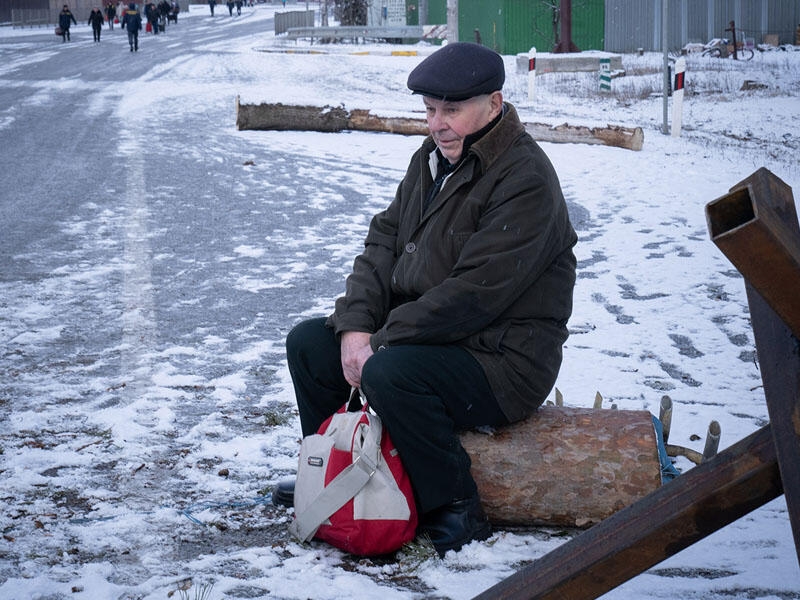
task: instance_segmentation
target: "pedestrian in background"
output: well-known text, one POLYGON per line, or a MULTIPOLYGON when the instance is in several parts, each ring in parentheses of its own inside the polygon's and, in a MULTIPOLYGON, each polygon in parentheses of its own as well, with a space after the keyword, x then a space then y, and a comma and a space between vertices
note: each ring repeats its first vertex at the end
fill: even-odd
POLYGON ((87 24, 91 26, 93 31, 93 42, 100 42, 101 33, 102 27, 104 21, 104 17, 102 11, 98 8, 93 8, 89 16, 87 24))
POLYGON ((105 9, 105 13, 106 17, 109 27, 109 29, 113 30, 114 21, 116 18, 116 8, 113 3, 109 3, 105 9))
POLYGON ((209 0, 208 4, 209 4, 211 16, 214 16, 214 12, 216 4, 216 0, 209 0))
POLYGON ((159 25, 162 32, 166 30, 166 26, 169 14, 171 9, 168 0, 160 0, 157 6, 159 13, 159 25))
POLYGON ((159 33, 159 23, 158 25, 159 14, 160 14, 156 5, 152 1, 146 5, 145 14, 147 19, 148 27, 155 36, 159 33))
POLYGON ((61 12, 59 15, 59 26, 61 30, 62 39, 62 43, 70 39, 70 27, 71 23, 77 24, 77 22, 66 4, 64 4, 61 12))
POLYGON ((237 12, 237 16, 240 16, 241 14, 243 2, 242 0, 236 0, 235 3, 236 8, 237 12))
POLYGON ((142 27, 142 20, 141 15, 137 9, 135 3, 130 3, 127 9, 124 11, 121 26, 123 29, 127 28, 130 47, 130 52, 138 51, 138 34, 142 27))

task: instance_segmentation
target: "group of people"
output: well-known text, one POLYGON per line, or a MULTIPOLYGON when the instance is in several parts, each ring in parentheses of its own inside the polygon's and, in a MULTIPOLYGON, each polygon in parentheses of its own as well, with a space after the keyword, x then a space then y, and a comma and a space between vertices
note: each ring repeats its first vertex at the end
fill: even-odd
POLYGON ((229 11, 229 15, 232 16, 234 7, 235 7, 237 12, 237 16, 241 16, 241 11, 243 4, 243 0, 227 0, 226 4, 229 11))
MULTIPOLYGON (((114 23, 119 22, 122 28, 127 29, 130 52, 138 51, 138 36, 143 24, 142 16, 135 3, 123 4, 116 6, 112 3, 108 3, 102 11, 99 7, 93 8, 90 13, 87 24, 92 27, 94 42, 100 42, 103 23, 107 21, 109 29, 113 29, 114 23)), ((180 7, 177 1, 160 0, 157 5, 151 1, 145 7, 145 18, 151 31, 155 34, 165 31, 167 22, 171 20, 177 23, 177 17, 180 11, 180 7)), ((70 26, 78 23, 69 8, 65 3, 59 15, 59 33, 62 37, 62 43, 70 40, 70 26)))
MULTIPOLYGON (((254 6, 254 0, 226 0, 226 4, 229 11, 229 15, 232 16, 235 7, 238 15, 241 15, 241 10, 244 5, 250 6, 250 7, 254 6)), ((211 15, 214 17, 217 0, 208 0, 209 7, 211 15)), ((285 7, 285 0, 283 0, 283 4, 285 7)))
POLYGON ((171 20, 177 23, 177 17, 180 10, 179 6, 176 1, 169 2, 166 0, 161 0, 157 4, 152 1, 145 5, 144 11, 147 22, 149 26, 148 29, 154 34, 165 31, 167 23, 171 20))

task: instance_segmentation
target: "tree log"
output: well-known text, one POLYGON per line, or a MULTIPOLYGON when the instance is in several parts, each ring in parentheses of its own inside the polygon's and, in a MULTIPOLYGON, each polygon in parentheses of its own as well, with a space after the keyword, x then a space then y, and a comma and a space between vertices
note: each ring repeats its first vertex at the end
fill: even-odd
POLYGON ((472 473, 478 487, 484 509, 492 522, 500 525, 589 527, 638 500, 661 486, 661 470, 655 431, 651 413, 644 411, 573 408, 544 405, 527 420, 496 430, 492 435, 468 431, 461 436, 462 443, 472 460, 472 473))
MULTIPOLYGON (((260 130, 337 132, 347 130, 382 132, 409 135, 429 135, 425 118, 379 116, 366 109, 348 110, 344 107, 288 105, 280 103, 242 104, 236 97, 236 122, 238 130, 260 130)), ((633 150, 641 150, 644 136, 641 128, 628 128, 610 125, 603 128, 594 128, 564 124, 556 126, 538 123, 524 123, 525 127, 534 139, 541 142, 595 144, 612 146, 633 150)))

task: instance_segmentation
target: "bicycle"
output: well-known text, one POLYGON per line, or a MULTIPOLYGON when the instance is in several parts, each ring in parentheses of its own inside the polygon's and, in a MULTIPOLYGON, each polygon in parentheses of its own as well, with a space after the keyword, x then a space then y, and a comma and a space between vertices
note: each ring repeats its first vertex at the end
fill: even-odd
POLYGON ((750 61, 754 56, 754 52, 743 31, 737 31, 734 21, 730 21, 730 27, 724 31, 731 32, 734 42, 727 38, 714 38, 703 46, 703 50, 701 56, 708 56, 716 58, 727 58, 730 56, 737 60, 750 61))

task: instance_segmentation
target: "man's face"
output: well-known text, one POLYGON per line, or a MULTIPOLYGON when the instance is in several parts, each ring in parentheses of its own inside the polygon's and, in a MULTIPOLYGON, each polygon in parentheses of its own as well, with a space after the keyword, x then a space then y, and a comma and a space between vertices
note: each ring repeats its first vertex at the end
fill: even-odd
POLYGON ((427 97, 423 98, 426 109, 426 117, 429 130, 437 146, 444 157, 451 163, 455 163, 461 158, 465 137, 480 130, 491 122, 500 112, 502 108, 502 92, 496 91, 491 94, 478 96, 462 101, 448 101, 427 97))

